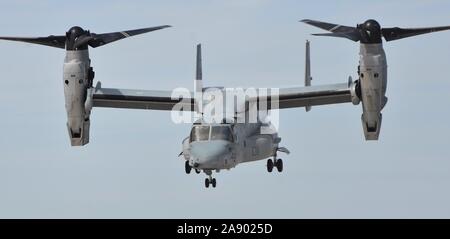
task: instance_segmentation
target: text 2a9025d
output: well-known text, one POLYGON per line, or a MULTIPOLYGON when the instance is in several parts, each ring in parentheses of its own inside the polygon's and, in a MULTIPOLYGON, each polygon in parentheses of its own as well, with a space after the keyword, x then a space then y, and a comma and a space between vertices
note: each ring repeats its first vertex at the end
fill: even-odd
POLYGON ((272 231, 272 225, 270 224, 222 224, 221 227, 221 233, 224 234, 270 234, 272 231))

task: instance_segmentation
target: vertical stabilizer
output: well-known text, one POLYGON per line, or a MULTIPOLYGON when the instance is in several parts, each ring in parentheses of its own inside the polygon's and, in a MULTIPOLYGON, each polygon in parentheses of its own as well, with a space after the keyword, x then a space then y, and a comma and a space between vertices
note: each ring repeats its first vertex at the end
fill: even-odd
POLYGON ((195 91, 195 93, 194 91, 197 107, 197 112, 201 114, 202 114, 202 110, 203 106, 202 99, 203 86, 202 79, 202 63, 201 48, 201 44, 197 44, 196 67, 196 78, 194 83, 195 91))
POLYGON ((202 92, 203 85, 202 82, 202 63, 201 48, 201 44, 198 44, 197 47, 196 65, 196 89, 194 89, 198 92, 202 92))
MULTIPOLYGON (((307 39, 306 43, 305 56, 305 85, 306 87, 311 86, 311 79, 312 81, 311 72, 310 53, 310 43, 307 39)), ((306 112, 310 111, 311 110, 311 106, 306 106, 305 108, 306 112)))

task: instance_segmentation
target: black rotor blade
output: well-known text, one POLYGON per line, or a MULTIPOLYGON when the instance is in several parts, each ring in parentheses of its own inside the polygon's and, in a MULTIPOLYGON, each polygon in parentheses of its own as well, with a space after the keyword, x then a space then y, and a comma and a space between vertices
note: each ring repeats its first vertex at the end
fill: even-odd
POLYGON ((450 26, 444 26, 440 27, 422 28, 397 28, 399 27, 391 28, 384 28, 382 29, 382 33, 386 41, 389 41, 396 40, 408 37, 435 32, 439 31, 450 30, 450 26))
POLYGON ((300 21, 302 22, 311 25, 330 32, 337 33, 342 33, 344 34, 340 36, 338 35, 323 35, 326 36, 332 36, 349 38, 351 40, 355 41, 356 37, 357 38, 359 39, 359 35, 357 29, 354 27, 345 26, 337 24, 325 22, 322 22, 308 19, 304 19, 300 21))
POLYGON ((66 36, 49 36, 47 37, 38 37, 34 38, 30 37, 0 37, 0 40, 4 40, 15 41, 24 42, 34 44, 46 45, 47 46, 60 48, 64 49, 65 47, 66 40, 66 36))
POLYGON ((161 26, 146 28, 117 32, 100 34, 96 34, 92 33, 91 35, 93 38, 89 43, 90 46, 95 48, 109 43, 129 37, 149 32, 166 28, 172 26, 166 25, 162 26, 161 26))
POLYGON ((360 40, 360 35, 355 31, 351 31, 353 32, 341 32, 323 33, 313 34, 311 35, 318 36, 326 36, 337 37, 346 38, 348 39, 356 42, 360 40))

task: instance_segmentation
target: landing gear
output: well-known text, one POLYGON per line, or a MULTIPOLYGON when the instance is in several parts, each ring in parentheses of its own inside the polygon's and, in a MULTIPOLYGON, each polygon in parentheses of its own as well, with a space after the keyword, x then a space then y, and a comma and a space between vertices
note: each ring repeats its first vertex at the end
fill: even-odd
POLYGON ((278 172, 282 172, 283 170, 283 163, 282 159, 276 159, 276 156, 274 156, 274 160, 270 159, 267 160, 267 170, 270 174, 272 172, 274 167, 276 167, 278 172))
MULTIPOLYGON (((190 174, 190 173, 193 168, 194 167, 190 166, 189 161, 185 161, 185 170, 186 174, 190 174)), ((201 171, 202 170, 195 168, 194 168, 195 171, 198 175, 201 171)))
POLYGON ((192 169, 193 168, 189 165, 189 161, 185 161, 185 170, 186 174, 190 174, 190 173, 192 169))
POLYGON ((205 180, 205 187, 208 188, 209 188, 210 183, 214 189, 216 186, 216 179, 211 177, 211 176, 210 174, 208 179, 207 177, 205 180))
POLYGON ((282 172, 283 170, 283 163, 282 159, 278 159, 276 162, 276 165, 278 172, 282 172))
POLYGON ((270 159, 268 159, 267 162, 267 170, 270 174, 273 170, 274 164, 272 160, 270 159))

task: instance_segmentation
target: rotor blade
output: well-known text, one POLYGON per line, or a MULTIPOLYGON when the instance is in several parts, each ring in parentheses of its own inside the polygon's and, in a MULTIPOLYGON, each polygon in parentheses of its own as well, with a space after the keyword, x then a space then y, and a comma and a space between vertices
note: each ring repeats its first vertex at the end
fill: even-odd
POLYGON ((66 40, 66 36, 56 36, 50 35, 52 36, 44 37, 39 37, 35 38, 27 37, 0 37, 0 40, 16 41, 29 43, 34 44, 46 45, 47 46, 60 48, 64 49, 65 47, 66 40))
POLYGON ((450 26, 444 26, 440 27, 422 28, 397 28, 399 27, 391 28, 384 28, 382 29, 382 33, 386 41, 389 41, 396 40, 408 37, 435 32, 439 31, 450 30, 450 26))
POLYGON ((91 36, 93 36, 93 40, 90 41, 89 44, 92 47, 98 47, 109 43, 129 37, 149 32, 166 28, 172 26, 165 25, 161 26, 146 28, 132 30, 117 32, 100 34, 96 34, 92 33, 91 36))
POLYGON ((360 35, 358 35, 356 31, 351 31, 353 32, 347 32, 325 33, 313 34, 311 35, 318 36, 326 36, 337 37, 346 38, 348 39, 356 42, 360 40, 360 35))
POLYGON ((299 21, 319 28, 335 33, 339 33, 344 32, 346 33, 356 31, 356 28, 354 27, 345 26, 331 23, 323 22, 307 19, 302 19, 304 20, 299 21))

